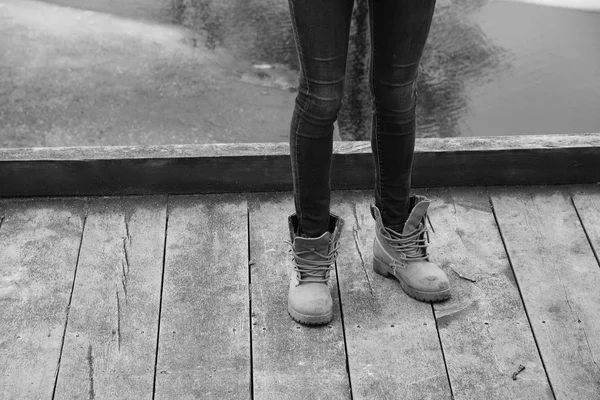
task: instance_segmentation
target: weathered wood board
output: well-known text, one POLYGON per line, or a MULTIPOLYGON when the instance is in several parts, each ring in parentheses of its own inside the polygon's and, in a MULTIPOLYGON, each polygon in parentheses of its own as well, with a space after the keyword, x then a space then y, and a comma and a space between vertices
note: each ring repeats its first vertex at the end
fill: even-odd
POLYGON ((95 399, 152 399, 162 271, 162 263, 166 218, 166 197, 128 197, 124 198, 101 198, 91 200, 87 217, 69 316, 55 395, 56 399, 86 398, 95 399))
POLYGON ((335 272, 329 282, 334 301, 334 319, 331 324, 320 327, 307 327, 292 321, 287 312, 287 296, 292 265, 289 247, 283 240, 289 240, 288 215, 294 212, 293 195, 289 193, 256 195, 249 198, 252 314, 253 318, 252 337, 254 399, 351 399, 346 363, 343 331, 335 272))
POLYGON ((59 363, 61 348, 84 222, 84 201, 77 199, 41 199, 17 201, 13 200, 0 201, 0 399, 48 399, 52 397, 55 384, 55 376, 59 363))
MULTIPOLYGON (((239 143, 229 144, 146 146, 0 149, 0 197, 25 196, 113 195, 285 191, 292 190, 291 168, 288 143, 239 143)), ((412 187, 540 184, 596 183, 600 181, 600 134, 565 134, 561 135, 523 135, 490 137, 418 138, 416 143, 412 179, 412 187)), ((373 159, 368 141, 354 142, 335 142, 332 169, 332 188, 337 189, 371 189, 374 183, 373 159)))
POLYGON ((500 237, 485 189, 480 187, 422 190, 418 191, 432 200, 428 214, 431 224, 430 233, 431 243, 429 249, 431 261, 441 266, 451 280, 452 297, 448 301, 434 305, 438 328, 455 400, 468 399, 554 399, 552 394, 505 250, 500 237), (512 376, 521 364, 526 368, 513 380, 512 376))
POLYGON ((511 187, 507 188, 490 188, 491 199, 533 330, 555 395, 557 399, 598 399, 600 395, 600 369, 598 363, 600 354, 600 270, 567 190, 560 187, 511 187))
POLYGON ((287 253, 287 216, 294 210, 292 193, 278 193, 157 197, 0 200, 0 399, 43 398, 151 398, 155 389, 156 398, 343 398, 422 398, 443 399, 517 398, 600 399, 600 273, 600 187, 592 184, 560 187, 507 187, 483 188, 456 188, 415 190, 433 200, 429 211, 432 260, 440 263, 452 280, 452 299, 432 306, 406 297, 395 280, 385 279, 371 271, 374 222, 369 212, 372 192, 333 192, 332 210, 345 219, 341 250, 332 283, 336 316, 330 326, 307 328, 292 321, 286 310, 291 255, 287 253), (520 363, 527 367, 513 380, 520 363))
POLYGON ((157 399, 236 399, 251 398, 251 366, 249 312, 247 206, 246 199, 239 195, 208 195, 204 196, 170 196, 162 302, 155 394, 157 399))
POLYGON ((342 245, 337 267, 341 298, 353 399, 449 399, 451 394, 431 304, 416 301, 405 294, 396 280, 383 278, 372 270, 372 245, 375 233, 375 225, 370 213, 371 192, 345 192, 334 192, 332 199, 332 212, 339 213, 346 221, 346 228, 342 235, 342 245))

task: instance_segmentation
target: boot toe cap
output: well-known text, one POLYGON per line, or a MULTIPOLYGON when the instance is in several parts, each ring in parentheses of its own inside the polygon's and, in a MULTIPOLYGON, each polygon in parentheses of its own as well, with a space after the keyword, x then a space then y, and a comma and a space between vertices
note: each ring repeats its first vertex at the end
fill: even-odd
POLYGON ((450 288, 449 281, 446 275, 442 272, 441 274, 427 275, 418 280, 416 287, 416 289, 427 292, 436 292, 445 291, 450 288))
POLYGON ((449 279, 442 269, 433 263, 425 263, 414 269, 414 279, 411 279, 411 286, 418 291, 426 293, 437 293, 449 291, 450 287, 449 279))
POLYGON ((332 311, 332 300, 328 285, 320 283, 305 283, 291 288, 288 297, 288 305, 292 310, 301 315, 318 317, 321 316, 330 315, 332 311))

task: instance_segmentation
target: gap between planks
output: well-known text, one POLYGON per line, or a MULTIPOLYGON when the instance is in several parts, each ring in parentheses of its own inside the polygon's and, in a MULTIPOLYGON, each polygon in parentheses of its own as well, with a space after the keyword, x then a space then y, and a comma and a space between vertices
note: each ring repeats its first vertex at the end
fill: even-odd
POLYGON ((52 395, 52 399, 55 398, 58 381, 60 370, 61 361, 63 353, 65 339, 68 323, 69 316, 77 274, 77 270, 79 263, 81 251, 87 218, 87 213, 83 218, 82 230, 78 248, 75 270, 73 275, 73 279, 70 292, 68 304, 66 310, 66 315, 62 337, 61 344, 58 361, 56 369, 54 382, 52 395))

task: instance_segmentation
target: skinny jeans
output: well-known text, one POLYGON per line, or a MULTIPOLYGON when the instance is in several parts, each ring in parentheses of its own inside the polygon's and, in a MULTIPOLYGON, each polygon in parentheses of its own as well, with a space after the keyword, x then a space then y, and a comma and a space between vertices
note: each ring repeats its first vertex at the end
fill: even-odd
MULTIPOLYGON (((341 107, 344 92, 349 35, 354 0, 288 0, 292 24, 301 72, 290 129, 290 146, 295 207, 301 233, 316 238, 328 230, 330 214, 331 171, 334 123, 341 107)), ((368 7, 371 45, 369 75, 373 117, 371 136, 371 146, 375 169, 375 203, 381 212, 384 225, 396 230, 403 226, 409 216, 409 197, 416 128, 416 81, 419 64, 428 35, 435 6, 435 0, 368 0, 368 7)))

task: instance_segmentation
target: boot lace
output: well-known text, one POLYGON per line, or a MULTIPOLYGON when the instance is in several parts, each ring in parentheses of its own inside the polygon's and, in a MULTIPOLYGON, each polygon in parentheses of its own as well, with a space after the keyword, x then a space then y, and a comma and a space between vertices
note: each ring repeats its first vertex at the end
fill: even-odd
POLYGON ((299 282, 305 282, 328 283, 330 272, 334 267, 334 263, 337 257, 340 246, 340 243, 336 241, 332 249, 327 254, 323 254, 313 249, 295 252, 293 242, 286 240, 284 242, 292 247, 288 252, 288 253, 293 255, 292 260, 294 265, 294 269, 297 273, 299 282), (307 254, 315 254, 321 258, 316 260, 304 258, 303 256, 307 254))
POLYGON ((396 252, 399 258, 404 261, 413 260, 424 260, 428 258, 426 249, 429 245, 430 240, 429 235, 429 231, 427 227, 424 223, 420 223, 418 227, 413 231, 407 234, 401 234, 390 229, 384 227, 381 231, 384 236, 390 236, 387 239, 388 242, 396 252), (426 239, 424 234, 426 234, 426 239))

